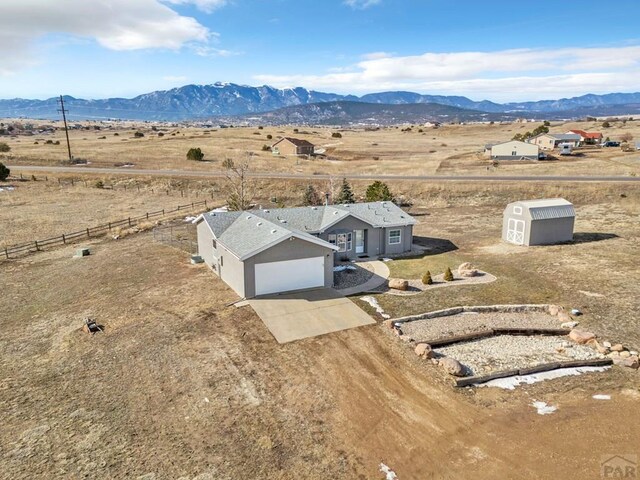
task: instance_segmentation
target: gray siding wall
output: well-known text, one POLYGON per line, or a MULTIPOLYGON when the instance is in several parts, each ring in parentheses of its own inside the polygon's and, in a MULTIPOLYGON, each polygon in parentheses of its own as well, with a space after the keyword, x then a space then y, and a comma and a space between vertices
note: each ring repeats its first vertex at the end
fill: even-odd
POLYGON ((351 259, 358 258, 355 249, 355 230, 366 230, 365 239, 365 253, 371 256, 376 256, 384 253, 383 246, 381 243, 380 229, 375 229, 369 224, 356 218, 349 216, 331 227, 318 237, 328 242, 328 234, 346 233, 350 232, 353 233, 352 240, 352 250, 345 252, 336 252, 335 255, 339 258, 346 256, 351 259))
POLYGON ((206 264, 212 267, 214 266, 214 258, 216 255, 213 245, 213 234, 205 221, 201 221, 197 226, 197 233, 198 253, 203 259, 206 264))
POLYGON ((525 239, 526 243, 528 239, 527 245, 544 245, 570 241, 573 239, 574 219, 573 217, 532 221, 530 225, 530 233, 525 239))
MULTIPOLYGON (((413 226, 408 226, 392 228, 374 228, 369 224, 358 219, 350 216, 339 222, 323 233, 318 236, 327 242, 329 234, 352 232, 356 230, 366 230, 365 243, 365 253, 372 257, 381 256, 387 254, 396 254, 411 251, 413 226), (394 230, 397 229, 401 230, 401 243, 396 245, 389 245, 389 230, 394 230)), ((340 258, 345 256, 351 259, 356 259, 357 255, 355 251, 355 234, 353 235, 352 250, 345 252, 335 252, 336 257, 340 258)))
POLYGON ((404 227, 398 227, 384 228, 384 244, 385 248, 384 253, 387 254, 397 254, 407 252, 411 250, 412 240, 412 232, 413 226, 406 226, 404 227), (389 232, 393 230, 401 230, 401 242, 398 244, 389 244, 389 232))
POLYGON ((245 264, 242 262, 230 252, 222 245, 218 243, 219 265, 219 276, 226 283, 241 297, 246 297, 245 286, 245 264))
POLYGON ((333 287, 333 269, 334 265, 332 249, 311 243, 300 239, 295 238, 290 241, 286 240, 244 261, 244 297, 251 298, 255 296, 255 265, 259 263, 265 263, 301 259, 321 256, 325 257, 325 287, 333 287))

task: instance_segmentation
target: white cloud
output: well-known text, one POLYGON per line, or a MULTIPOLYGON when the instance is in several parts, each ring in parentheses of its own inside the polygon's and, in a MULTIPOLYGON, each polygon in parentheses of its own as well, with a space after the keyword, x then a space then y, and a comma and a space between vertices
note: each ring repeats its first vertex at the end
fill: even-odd
POLYGON ((191 4, 197 7, 198 9, 207 13, 211 13, 212 11, 225 5, 228 3, 227 0, 166 0, 166 2, 171 4, 180 5, 191 4))
MULTIPOLYGON (((160 48, 176 50, 186 45, 207 45, 214 34, 207 28, 191 17, 182 16, 157 0, 66 0, 62 2, 47 0, 22 0, 18 2, 0 2, 0 43, 3 47, 2 60, 0 64, 0 74, 9 74, 26 67, 36 62, 32 48, 36 40, 48 34, 62 34, 93 39, 103 47, 114 50, 130 50, 160 48)), ((204 4, 222 3, 200 0, 204 4)))
POLYGON ((344 4, 354 9, 365 9, 370 7, 381 3, 381 0, 344 0, 344 4))
POLYGON ((365 92, 402 89, 441 94, 464 94, 474 98, 485 97, 497 100, 509 100, 519 98, 539 98, 562 95, 572 96, 591 92, 636 91, 640 82, 640 46, 625 47, 540 49, 524 49, 487 52, 427 53, 415 56, 393 56, 380 52, 366 55, 362 61, 348 67, 334 67, 324 74, 310 75, 257 75, 256 80, 278 86, 300 85, 311 88, 339 91, 354 91, 365 92))

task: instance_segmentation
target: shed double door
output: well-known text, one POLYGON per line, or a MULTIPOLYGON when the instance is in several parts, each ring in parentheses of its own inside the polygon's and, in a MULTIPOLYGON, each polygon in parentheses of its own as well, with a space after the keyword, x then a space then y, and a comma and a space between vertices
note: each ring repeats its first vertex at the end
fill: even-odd
POLYGON ((507 237, 507 241, 519 245, 524 245, 524 238, 525 224, 524 220, 510 218, 508 221, 507 237))

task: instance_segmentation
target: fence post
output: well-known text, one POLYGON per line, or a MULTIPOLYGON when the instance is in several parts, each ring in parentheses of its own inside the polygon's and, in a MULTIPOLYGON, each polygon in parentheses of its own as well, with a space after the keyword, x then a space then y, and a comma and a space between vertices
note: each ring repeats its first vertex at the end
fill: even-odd
POLYGON ((192 210, 194 207, 194 202, 192 202, 191 204, 192 210))
POLYGON ((86 229, 87 237, 90 238, 90 233, 89 228, 86 229))
POLYGON ((111 222, 108 222, 108 229, 111 230, 111 222))
POLYGON ((71 185, 74 186, 74 180, 75 179, 71 178, 71 185))
POLYGON ((66 239, 64 234, 62 234, 63 245, 64 244, 66 244, 66 239))
POLYGON ((133 226, 132 225, 131 221, 131 217, 129 217, 128 220, 129 227, 133 226))
POLYGON ((162 212, 163 217, 165 215, 165 211, 163 207, 162 212))
POLYGON ((184 192, 185 191, 181 190, 181 197, 184 197, 184 192))
POLYGON ((150 213, 146 212, 146 217, 147 221, 149 218, 149 214, 150 213))
POLYGON ((4 250, 6 258, 9 259, 9 255, 7 247, 5 247, 4 250))
POLYGON ((38 243, 37 239, 36 241, 34 241, 36 249, 36 251, 40 251, 38 244, 38 243))
POLYGON ((206 198, 204 201, 205 209, 208 209, 207 202, 206 198))

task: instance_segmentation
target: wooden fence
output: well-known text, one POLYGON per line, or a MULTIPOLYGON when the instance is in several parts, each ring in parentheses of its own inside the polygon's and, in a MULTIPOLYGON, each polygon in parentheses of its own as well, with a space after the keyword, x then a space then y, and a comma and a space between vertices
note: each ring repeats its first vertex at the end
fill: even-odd
POLYGON ((36 240, 21 244, 6 247, 0 251, 0 256, 4 256, 5 260, 15 256, 23 255, 42 251, 44 247, 72 243, 84 239, 88 239, 101 236, 106 234, 114 228, 123 227, 129 228, 135 226, 144 221, 178 212, 182 210, 191 209, 198 207, 208 208, 207 200, 197 202, 193 202, 185 205, 180 205, 171 210, 164 209, 153 212, 147 212, 141 215, 111 222, 70 233, 68 233, 42 240, 36 240))

